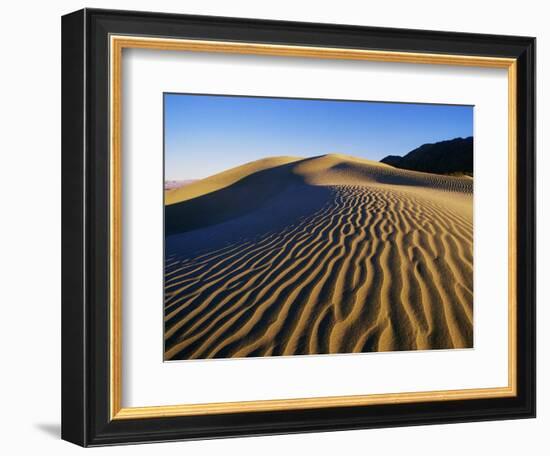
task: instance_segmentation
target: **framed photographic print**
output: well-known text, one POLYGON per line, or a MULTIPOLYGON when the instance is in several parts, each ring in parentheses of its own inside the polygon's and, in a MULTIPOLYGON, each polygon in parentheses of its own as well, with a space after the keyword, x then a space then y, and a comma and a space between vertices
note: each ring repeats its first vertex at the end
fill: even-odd
POLYGON ((62 438, 82 446, 535 417, 535 219, 534 206, 535 38, 87 9, 62 17, 62 175, 63 181, 62 438))

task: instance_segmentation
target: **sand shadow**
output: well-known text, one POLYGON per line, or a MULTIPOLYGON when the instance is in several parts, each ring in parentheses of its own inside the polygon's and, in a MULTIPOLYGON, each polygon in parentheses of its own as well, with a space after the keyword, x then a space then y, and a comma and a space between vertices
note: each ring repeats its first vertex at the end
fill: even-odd
POLYGON ((165 238, 165 253, 167 258, 175 253, 181 258, 191 256, 206 249, 212 251, 232 243, 261 238, 264 235, 286 229, 321 210, 332 197, 330 189, 326 187, 306 185, 297 178, 290 177, 284 185, 277 188, 268 188, 258 192, 255 185, 246 185, 239 183, 217 192, 166 208, 166 224, 174 228, 179 231, 165 238))
POLYGON ((222 223, 231 219, 242 216, 257 210, 269 200, 294 184, 301 183, 302 179, 291 172, 297 163, 293 162, 253 173, 226 187, 197 197, 189 200, 174 204, 165 207, 165 236, 182 233, 222 223))

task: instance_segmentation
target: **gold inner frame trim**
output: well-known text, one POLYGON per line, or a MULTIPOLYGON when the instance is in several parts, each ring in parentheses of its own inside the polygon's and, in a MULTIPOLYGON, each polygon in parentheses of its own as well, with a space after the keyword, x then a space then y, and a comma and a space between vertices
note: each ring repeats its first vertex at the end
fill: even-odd
POLYGON ((477 56, 378 51, 372 50, 264 44, 236 42, 176 39, 111 35, 110 41, 110 270, 110 419, 133 419, 248 412, 272 411, 421 402, 511 397, 517 395, 517 291, 516 287, 517 249, 517 206, 516 202, 517 160, 517 63, 516 59, 477 56), (508 69, 508 167, 509 173, 508 220, 508 385, 504 387, 342 396, 177 405, 137 407, 122 407, 122 254, 122 199, 122 162, 121 128, 122 124, 122 52, 124 48, 261 55, 312 58, 462 66, 508 69))

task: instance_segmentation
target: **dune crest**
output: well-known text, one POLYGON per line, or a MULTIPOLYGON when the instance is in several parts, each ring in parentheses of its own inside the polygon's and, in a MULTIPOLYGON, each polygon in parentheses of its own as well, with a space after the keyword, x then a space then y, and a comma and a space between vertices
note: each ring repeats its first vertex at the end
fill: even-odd
POLYGON ((398 169, 388 165, 339 154, 331 154, 307 159, 280 157, 261 163, 255 162, 221 173, 174 201, 165 208, 171 231, 166 239, 165 282, 165 359, 181 359, 318 354, 473 347, 473 244, 472 203, 473 179, 465 177, 451 177, 398 169))

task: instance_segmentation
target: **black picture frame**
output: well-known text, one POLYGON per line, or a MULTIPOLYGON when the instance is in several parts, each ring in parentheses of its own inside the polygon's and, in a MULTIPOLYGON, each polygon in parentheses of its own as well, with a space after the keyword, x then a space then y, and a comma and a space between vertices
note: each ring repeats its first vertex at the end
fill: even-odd
POLYGON ((64 16, 62 20, 62 349, 62 438, 84 447, 129 443, 371 428, 535 417, 535 39, 528 37, 488 35, 215 17, 91 9, 85 9, 64 16), (109 281, 109 37, 113 34, 246 42, 459 55, 517 58, 517 218, 520 222, 517 227, 517 395, 513 397, 321 408, 158 418, 110 420, 109 281))

